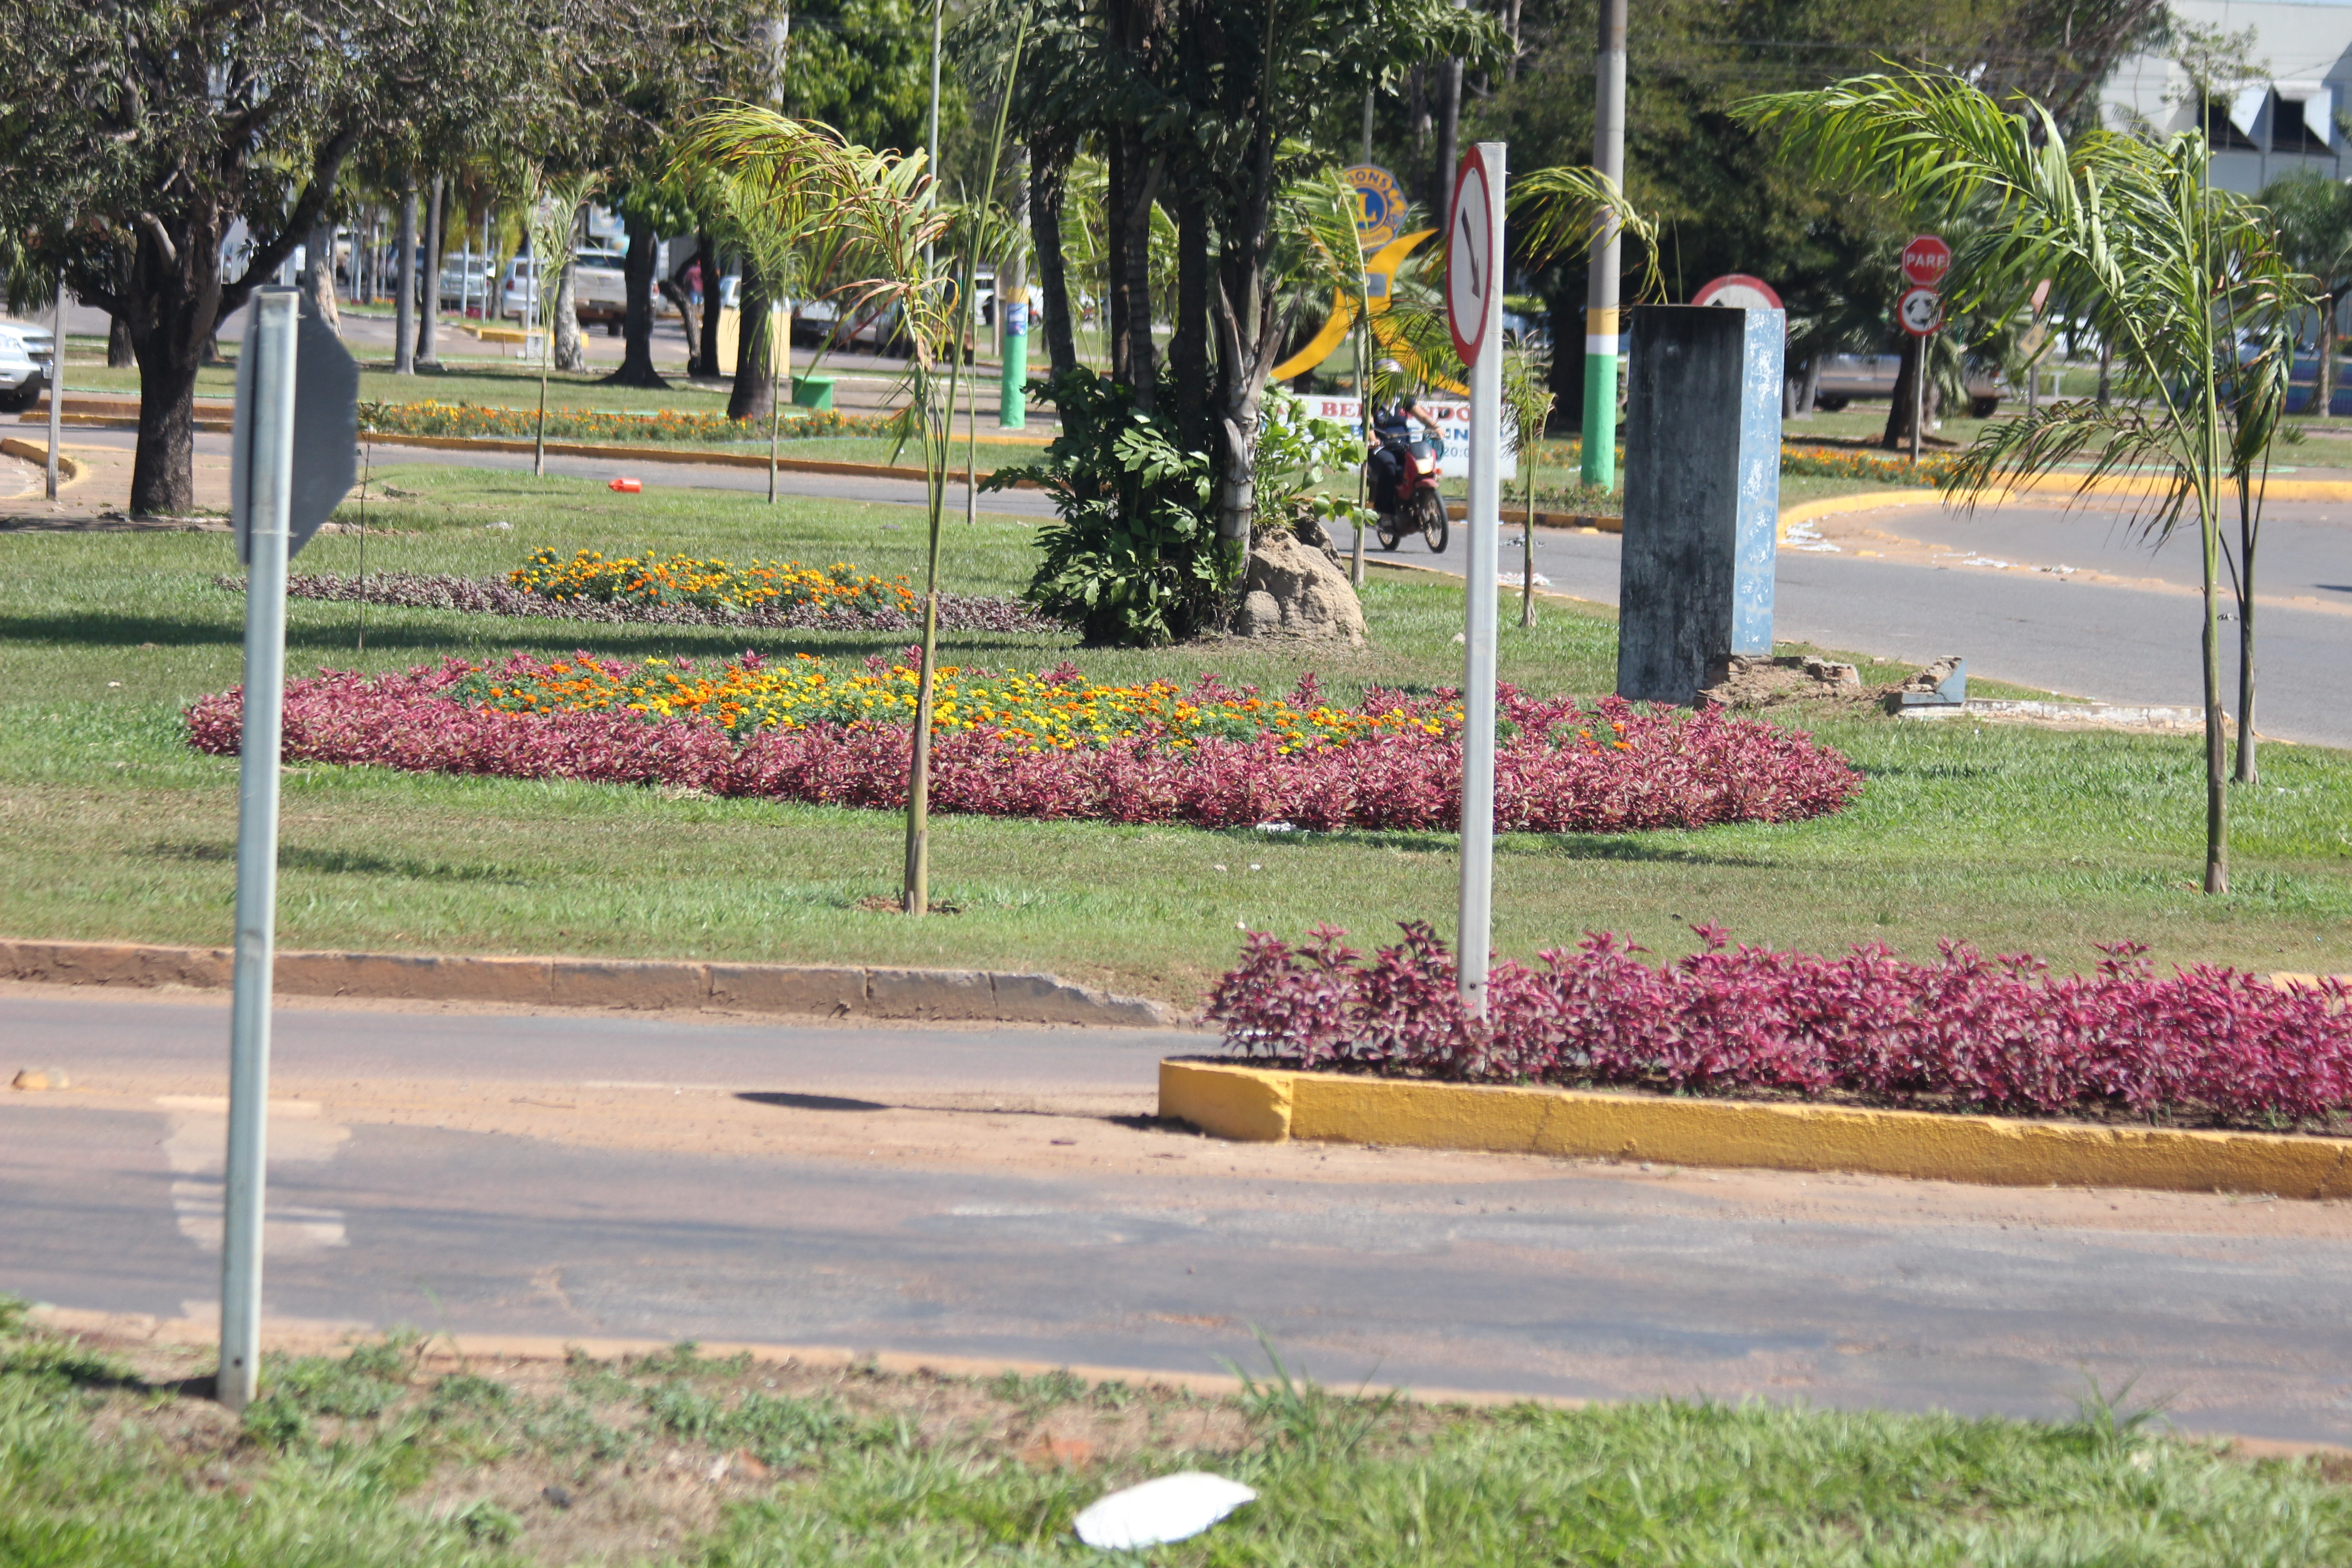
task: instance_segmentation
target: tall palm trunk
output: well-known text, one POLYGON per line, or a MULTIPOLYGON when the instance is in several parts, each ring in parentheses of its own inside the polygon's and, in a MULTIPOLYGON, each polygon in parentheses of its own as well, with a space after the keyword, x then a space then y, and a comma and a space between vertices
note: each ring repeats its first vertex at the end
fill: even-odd
POLYGON ((1072 369, 1077 363, 1062 232, 1064 199, 1070 153, 1066 143, 1033 141, 1031 152, 1029 217, 1036 265, 1039 306, 1048 359, 1048 378, 1072 369))

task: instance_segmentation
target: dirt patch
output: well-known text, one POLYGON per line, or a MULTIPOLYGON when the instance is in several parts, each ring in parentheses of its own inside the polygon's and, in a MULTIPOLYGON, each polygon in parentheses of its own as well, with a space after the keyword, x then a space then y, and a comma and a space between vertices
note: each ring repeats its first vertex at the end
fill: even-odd
POLYGON ((1698 692, 1695 705, 1702 710, 1716 708, 1748 710, 1799 704, 1816 706, 1823 703, 1861 711, 1884 703, 1886 688, 1864 688, 1857 666, 1812 655, 1790 655, 1769 658, 1732 656, 1711 666, 1707 684, 1698 692))
MULTIPOLYGON (((1063 1372, 982 1377, 698 1354, 693 1347, 603 1360, 575 1352, 565 1360, 466 1358, 414 1337, 357 1342, 338 1355, 272 1361, 263 1375, 264 1400, 242 1421, 211 1400, 209 1351, 87 1330, 65 1337, 113 1361, 119 1371, 81 1379, 102 1394, 89 1419, 100 1441, 138 1441, 194 1490, 248 1497, 289 1450, 361 1454, 389 1444, 406 1447, 404 1506, 431 1520, 457 1521, 488 1543, 503 1541, 541 1562, 588 1563, 679 1558, 719 1526, 724 1507, 784 1492, 818 1463, 821 1448, 879 1442, 1008 1457, 1033 1468, 1087 1471, 1174 1449, 1213 1458, 1240 1451, 1258 1439, 1236 1404, 1160 1384, 1097 1382, 1063 1372)), ((1400 1407, 1392 1431, 1431 1429, 1447 1418, 1423 1407, 1400 1407)))

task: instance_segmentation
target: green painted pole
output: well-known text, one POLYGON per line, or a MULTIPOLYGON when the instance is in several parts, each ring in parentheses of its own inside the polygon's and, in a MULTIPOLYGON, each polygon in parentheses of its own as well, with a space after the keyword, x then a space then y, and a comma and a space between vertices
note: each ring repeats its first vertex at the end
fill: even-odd
MULTIPOLYGON (((1616 397, 1620 337, 1619 278, 1621 267, 1620 231, 1613 218, 1605 217, 1591 245, 1586 330, 1580 479, 1587 486, 1608 491, 1615 487, 1616 397)), ((1622 183, 1626 60, 1627 0, 1602 0, 1599 16, 1594 168, 1619 184, 1622 183)))
POLYGON ((1027 319, 1029 308, 1026 299, 1000 301, 1000 315, 1004 330, 1000 381, 1000 429, 1017 430, 1025 428, 1025 385, 1027 372, 1027 319))

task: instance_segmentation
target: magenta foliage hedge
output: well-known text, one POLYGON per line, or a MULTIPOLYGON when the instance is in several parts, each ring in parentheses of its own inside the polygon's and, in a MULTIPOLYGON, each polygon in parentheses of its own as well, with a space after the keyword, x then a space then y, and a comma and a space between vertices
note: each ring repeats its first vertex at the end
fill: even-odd
MULTIPOLYGON (((761 731, 740 747, 710 722, 605 713, 513 714, 462 705, 446 691, 470 667, 457 662, 379 677, 331 672, 289 683, 285 700, 286 760, 380 764, 410 770, 695 787, 722 795, 771 797, 883 809, 903 805, 911 732, 903 727, 850 726, 761 731)), ((1184 750, 1147 743, 1034 752, 987 731, 939 733, 932 752, 931 810, 973 814, 1240 826, 1283 819, 1300 828, 1451 828, 1457 819, 1459 738, 1450 721, 1438 734, 1388 732, 1285 754, 1276 741, 1203 740, 1184 750)), ((1838 809, 1860 789, 1860 777, 1839 755, 1803 735, 1750 719, 1639 711, 1612 700, 1588 712, 1570 700, 1538 700, 1506 688, 1502 704, 1514 736, 1497 753, 1496 826, 1508 831, 1609 831, 1805 818, 1838 809)), ((238 749, 239 693, 201 698, 185 713, 193 745, 226 755, 238 749)), ((1442 713, 1449 693, 1429 698, 1376 697, 1442 713)))
POLYGON ((1852 1095, 1877 1102, 2046 1114, 2119 1111, 2263 1125, 2332 1124, 2352 1106, 2352 986, 2332 980, 2313 988, 2275 988, 2250 974, 2204 964, 2158 975, 2137 943, 2115 944, 2092 975, 2054 975, 2027 955, 1985 959, 1969 946, 1947 941, 1936 963, 1907 963, 1874 943, 1834 958, 1726 944, 1719 927, 1696 926, 1708 950, 1656 968, 1640 960, 1641 949, 1609 933, 1588 934, 1574 952, 1545 951, 1536 970, 1506 961, 1491 970, 1487 1020, 1474 1027, 1459 1003, 1454 956, 1425 922, 1406 922, 1403 941, 1366 958, 1342 944, 1346 931, 1318 926, 1300 947, 1254 932, 1209 1003, 1230 1049, 1308 1067, 1475 1081, 1532 1081, 1720 1094, 1750 1091, 1852 1095))

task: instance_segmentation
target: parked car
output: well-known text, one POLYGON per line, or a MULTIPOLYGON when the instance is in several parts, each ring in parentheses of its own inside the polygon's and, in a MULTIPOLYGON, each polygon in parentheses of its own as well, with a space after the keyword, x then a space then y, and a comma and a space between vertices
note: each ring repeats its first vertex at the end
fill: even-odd
MULTIPOLYGON (((1891 398, 1902 362, 1897 354, 1864 355, 1843 354, 1825 356, 1814 399, 1814 407, 1832 414, 1844 408, 1853 399, 1891 398)), ((1998 410, 2000 399, 1999 385, 1988 377, 1972 374, 1966 383, 1971 417, 1989 418, 1998 410)))
POLYGON ((33 406, 53 380, 54 342, 52 333, 47 329, 0 323, 0 411, 20 413, 33 406))
POLYGON ((459 254, 445 256, 439 280, 439 303, 444 310, 484 309, 488 300, 491 283, 490 258, 481 256, 459 254))
MULTIPOLYGON (((603 322, 612 335, 618 335, 626 314, 625 253, 600 247, 584 247, 575 254, 573 278, 575 316, 584 325, 603 322)), ((520 321, 536 318, 538 308, 531 296, 537 286, 537 266, 529 256, 518 256, 509 263, 499 290, 499 314, 520 321)), ((656 315, 669 308, 656 292, 653 303, 656 315)))

